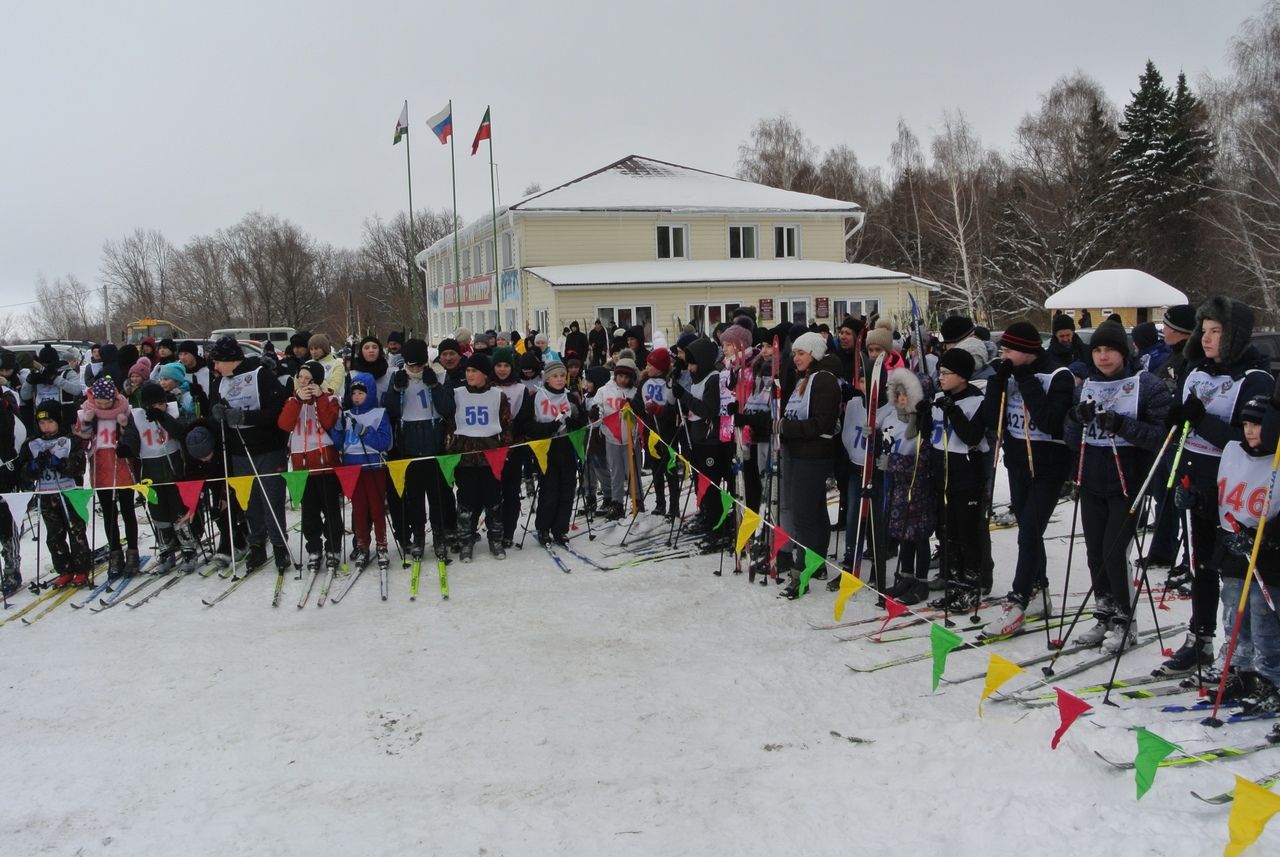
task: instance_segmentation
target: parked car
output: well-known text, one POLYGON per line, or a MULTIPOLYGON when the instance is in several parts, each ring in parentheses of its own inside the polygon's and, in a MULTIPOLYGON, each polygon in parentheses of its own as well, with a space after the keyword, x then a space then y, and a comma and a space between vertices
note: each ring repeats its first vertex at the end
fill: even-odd
POLYGON ((1280 375, 1280 331, 1259 331, 1254 333, 1251 339, 1251 344, 1261 352, 1269 360, 1269 368, 1273 374, 1280 375))

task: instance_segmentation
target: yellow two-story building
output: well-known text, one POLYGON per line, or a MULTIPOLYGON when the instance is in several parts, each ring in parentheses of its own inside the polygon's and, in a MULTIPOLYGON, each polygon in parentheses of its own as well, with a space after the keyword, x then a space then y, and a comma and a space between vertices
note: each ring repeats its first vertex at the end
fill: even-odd
POLYGON ((912 293, 924 309, 935 284, 909 275, 844 260, 847 237, 861 227, 864 213, 859 204, 784 190, 633 154, 581 177, 498 209, 495 218, 485 217, 444 238, 420 253, 416 261, 425 274, 432 340, 437 341, 458 328, 547 331, 554 342, 563 328, 576 319, 585 331, 598 318, 610 329, 642 324, 650 340, 659 332, 672 342, 685 322, 706 330, 732 318, 737 307, 754 305, 761 324, 820 322, 835 327, 846 314, 904 316, 912 293))

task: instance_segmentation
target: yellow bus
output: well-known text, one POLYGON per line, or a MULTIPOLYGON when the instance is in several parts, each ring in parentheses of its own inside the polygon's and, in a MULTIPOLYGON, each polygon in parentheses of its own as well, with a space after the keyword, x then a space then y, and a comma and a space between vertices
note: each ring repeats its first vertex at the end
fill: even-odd
POLYGON ((152 337, 158 341, 165 338, 182 339, 188 338, 188 333, 173 323, 164 319, 145 318, 129 323, 125 329, 125 342, 137 344, 147 337, 152 337))

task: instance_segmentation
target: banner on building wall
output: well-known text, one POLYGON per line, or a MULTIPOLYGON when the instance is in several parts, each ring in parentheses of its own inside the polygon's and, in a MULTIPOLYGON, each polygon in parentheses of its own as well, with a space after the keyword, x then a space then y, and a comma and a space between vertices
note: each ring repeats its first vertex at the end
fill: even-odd
POLYGON ((452 307, 486 305, 492 302, 492 279, 488 276, 482 276, 454 284, 444 286, 444 303, 446 307, 452 307))
POLYGON ((774 300, 771 298, 761 298, 759 302, 758 313, 760 321, 774 321, 774 300))
POLYGON ((815 314, 815 318, 829 318, 829 297, 814 297, 815 314))
POLYGON ((519 302, 521 297, 519 271, 513 270, 501 271, 499 289, 500 301, 504 304, 511 304, 519 302))

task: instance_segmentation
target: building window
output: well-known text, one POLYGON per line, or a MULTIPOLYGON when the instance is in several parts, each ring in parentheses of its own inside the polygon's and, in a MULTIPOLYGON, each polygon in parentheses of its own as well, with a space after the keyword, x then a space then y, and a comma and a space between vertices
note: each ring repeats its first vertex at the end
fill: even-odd
POLYGON ((482 244, 477 244, 472 247, 473 265, 474 273, 478 276, 485 273, 483 251, 482 244))
POLYGON ((503 267, 508 269, 514 266, 514 246, 513 235, 510 231, 502 234, 502 247, 503 267))
POLYGON ((757 258, 757 228, 753 225, 729 226, 729 259, 752 259, 757 258))
POLYGON ((654 305, 612 305, 612 306, 595 306, 595 317, 602 321, 611 337, 613 331, 619 328, 625 329, 637 325, 643 325, 646 341, 651 341, 652 324, 654 313, 654 305))
POLYGON ((471 275, 471 253, 461 254, 461 263, 462 269, 461 274, 463 280, 469 279, 471 275))
POLYGON ((687 258, 687 227, 680 225, 664 225, 657 225, 657 258, 662 259, 668 259, 687 258))
POLYGON ((495 248, 493 239, 489 239, 485 241, 486 272, 496 272, 495 248))
POLYGON ((792 324, 807 324, 809 320, 808 311, 808 298, 781 298, 778 303, 780 307, 781 321, 792 324))
POLYGON ((701 332, 708 333, 722 322, 732 321, 736 311, 742 304, 736 301, 727 301, 727 302, 708 304, 689 304, 689 321, 701 332))
POLYGON ((549 327, 549 309, 545 308, 535 308, 533 312, 534 318, 534 329, 541 333, 547 333, 550 338, 549 327))
POLYGON ((517 321, 517 310, 513 308, 504 308, 505 321, 506 321, 504 330, 509 333, 516 329, 517 321))
POLYGON ((849 315, 856 319, 870 316, 879 312, 880 304, 880 299, 876 298, 848 299, 844 298, 834 298, 832 302, 832 320, 838 324, 849 315))
POLYGON ((798 226, 774 226, 775 258, 799 258, 798 241, 798 226))

